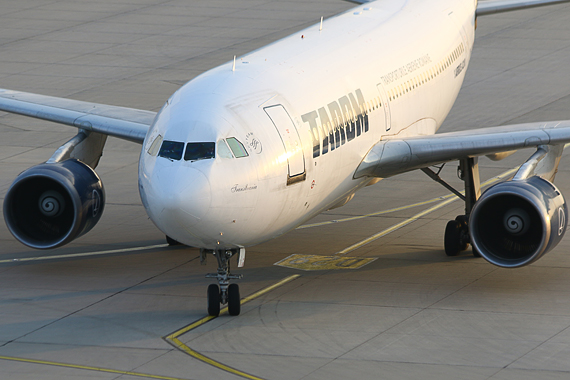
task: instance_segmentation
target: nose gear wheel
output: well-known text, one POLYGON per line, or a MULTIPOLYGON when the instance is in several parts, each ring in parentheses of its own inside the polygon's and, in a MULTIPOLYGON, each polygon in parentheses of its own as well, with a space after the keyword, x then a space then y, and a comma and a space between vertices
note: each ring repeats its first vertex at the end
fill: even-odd
POLYGON ((220 304, 224 305, 228 304, 228 311, 230 315, 235 316, 240 314, 241 309, 239 287, 237 283, 229 284, 230 280, 242 279, 242 275, 232 275, 230 272, 230 260, 239 250, 218 250, 208 251, 204 250, 201 254, 208 253, 212 253, 216 258, 218 262, 218 268, 217 273, 208 273, 205 278, 216 278, 219 285, 213 284, 209 286, 207 291, 208 307, 208 314, 211 316, 218 316, 220 312, 220 304))
POLYGON ((239 315, 241 310, 239 288, 238 284, 233 283, 228 286, 228 311, 230 315, 235 316, 239 315))
POLYGON ((220 287, 216 284, 210 284, 208 287, 207 292, 208 314, 211 316, 218 316, 220 312, 220 287))

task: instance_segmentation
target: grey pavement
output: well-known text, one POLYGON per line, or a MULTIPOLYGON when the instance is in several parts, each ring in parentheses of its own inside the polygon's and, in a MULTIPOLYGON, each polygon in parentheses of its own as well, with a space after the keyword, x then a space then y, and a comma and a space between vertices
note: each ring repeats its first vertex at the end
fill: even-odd
MULTIPOLYGON (((179 337, 185 345, 223 364, 264 379, 570 379, 570 237, 534 265, 514 270, 498 269, 469 252, 448 259, 442 250, 444 224, 463 211, 459 200, 346 255, 378 259, 358 270, 324 270, 307 272, 273 265, 292 254, 331 255, 438 203, 433 203, 345 222, 340 220, 447 196, 447 191, 418 171, 382 181, 359 192, 349 204, 316 217, 312 222, 338 222, 296 231, 248 250, 240 290, 244 297, 295 273, 302 276, 246 304, 239 317, 221 316, 179 337)), ((17 260, 161 245, 165 238, 148 219, 140 202, 137 186, 138 145, 110 138, 97 171, 105 184, 108 203, 101 221, 90 233, 64 247, 49 251, 33 251, 14 240, 2 222, 0 233, 0 379, 136 379, 141 377, 96 369, 136 372, 157 378, 238 379, 236 375, 200 361, 170 345, 163 337, 205 316, 207 272, 215 270, 213 260, 201 267, 198 250, 184 247, 159 248, 82 257, 26 262, 17 260)), ((176 88, 204 71, 354 5, 340 0, 296 1, 246 0, 186 1, 176 0, 0 0, 0 87, 156 111, 176 88)), ((464 87, 442 130, 447 131, 532 121, 570 119, 570 5, 560 5, 479 18, 477 39, 464 87)), ((0 112, 0 202, 18 173, 45 160, 76 132, 68 127, 0 112)), ((480 161, 483 180, 498 175, 521 163, 533 152, 524 150, 501 162, 480 161)), ((570 156, 564 154, 555 183, 570 197, 570 156)), ((455 165, 448 164, 441 176, 458 187, 455 165)))

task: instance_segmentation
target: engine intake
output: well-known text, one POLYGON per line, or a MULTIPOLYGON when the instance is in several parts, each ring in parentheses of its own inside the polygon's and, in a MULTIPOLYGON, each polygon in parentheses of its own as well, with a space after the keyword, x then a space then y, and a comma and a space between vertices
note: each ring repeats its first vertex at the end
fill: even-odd
POLYGON ((79 161, 72 159, 61 162, 37 165, 21 173, 16 179, 10 188, 4 201, 4 218, 11 233, 21 242, 30 247, 38 249, 47 249, 59 247, 86 233, 94 227, 101 217, 104 207, 105 196, 102 182, 96 173, 90 167, 79 161))
POLYGON ((480 198, 475 205, 470 216, 469 227, 471 242, 476 250, 489 262, 498 266, 508 268, 520 267, 531 263, 537 260, 557 245, 561 240, 566 230, 566 217, 568 210, 564 198, 558 189, 551 183, 539 177, 532 177, 527 179, 500 183, 489 188, 480 198))

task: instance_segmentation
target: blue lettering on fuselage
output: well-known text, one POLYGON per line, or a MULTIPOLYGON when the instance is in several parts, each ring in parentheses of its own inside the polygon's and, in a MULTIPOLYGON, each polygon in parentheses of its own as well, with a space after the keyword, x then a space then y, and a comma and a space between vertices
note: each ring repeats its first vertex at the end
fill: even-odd
POLYGON ((313 158, 323 155, 338 148, 343 145, 367 132, 369 128, 368 115, 366 103, 360 89, 354 91, 355 95, 350 93, 330 103, 326 106, 302 115, 302 120, 309 124, 310 129, 313 142, 313 158))

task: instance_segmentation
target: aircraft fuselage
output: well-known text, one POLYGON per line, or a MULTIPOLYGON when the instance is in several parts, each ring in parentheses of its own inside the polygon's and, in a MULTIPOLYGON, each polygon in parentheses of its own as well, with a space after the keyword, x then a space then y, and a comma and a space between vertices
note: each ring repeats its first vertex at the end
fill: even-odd
POLYGON ((474 0, 454 1, 397 0, 368 3, 325 21, 321 31, 318 24, 202 74, 179 89, 165 104, 150 129, 143 145, 139 168, 140 191, 144 206, 154 223, 167 235, 187 245, 210 249, 220 249, 250 246, 276 237, 287 232, 323 211, 345 204, 356 191, 369 183, 373 178, 354 179, 353 174, 363 158, 379 140, 434 134, 447 116, 459 92, 469 61, 474 40, 475 4, 474 0))

